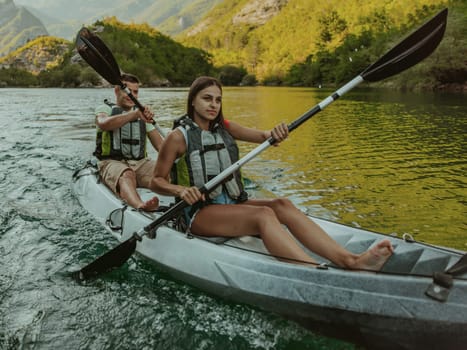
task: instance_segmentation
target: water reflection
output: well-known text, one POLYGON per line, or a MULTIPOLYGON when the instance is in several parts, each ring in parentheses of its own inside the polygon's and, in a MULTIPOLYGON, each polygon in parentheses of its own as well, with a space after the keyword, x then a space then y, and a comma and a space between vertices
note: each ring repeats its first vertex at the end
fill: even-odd
MULTIPOLYGON (((396 93, 379 90, 358 90, 340 99, 293 132, 290 138, 279 147, 267 151, 244 168, 247 174, 278 195, 291 197, 294 202, 315 215, 387 233, 411 233, 421 240, 442 244, 450 244, 459 248, 467 248, 467 238, 465 234, 466 214, 465 205, 466 193, 466 139, 467 124, 465 101, 452 95, 445 97, 441 95, 396 93)), ((330 91, 310 89, 264 88, 241 89, 226 89, 224 96, 226 114, 244 124, 262 129, 271 127, 280 121, 291 122, 330 94, 330 91)), ((241 145, 244 152, 251 150, 253 145, 241 145)))
MULTIPOLYGON (((405 93, 363 88, 353 90, 294 131, 288 140, 278 147, 272 147, 243 167, 245 174, 264 188, 280 196, 288 196, 303 209, 314 215, 386 233, 412 233, 420 240, 466 249, 466 203, 467 105, 463 95, 422 93, 405 93)), ((38 144, 46 144, 48 153, 73 156, 77 163, 88 158, 94 147, 94 108, 106 98, 113 98, 113 89, 2 89, 2 120, 8 127, 13 119, 21 123, 0 131, 0 149, 4 152, 22 153, 16 147, 30 147, 30 155, 38 144)), ((234 88, 224 88, 224 110, 226 117, 248 126, 267 130, 281 121, 290 123, 329 95, 334 91, 321 89, 272 87, 234 88)), ((139 101, 152 107, 160 124, 168 130, 173 120, 185 112, 188 88, 156 89, 142 89, 139 101)), ((253 149, 256 145, 241 143, 240 147, 243 154, 253 149)))
MULTIPOLYGON (((232 305, 175 282, 141 259, 131 260, 122 268, 85 286, 74 285, 66 274, 115 246, 115 242, 92 217, 84 211, 73 196, 70 187, 71 173, 86 162, 93 151, 95 135, 93 109, 105 99, 114 97, 112 89, 0 89, 0 190, 2 200, 0 208, 0 293, 0 310, 9 310, 0 317, 0 347, 14 348, 21 344, 44 348, 132 348, 154 348, 291 349, 353 348, 314 335, 273 315, 241 305, 232 305)), ((317 216, 388 233, 412 233, 420 240, 466 249, 466 159, 467 103, 455 95, 397 94, 374 90, 355 90, 334 103, 292 133, 291 137, 279 147, 271 147, 244 167, 246 175, 264 188, 280 196, 287 196, 304 209, 317 216)), ((271 88, 226 88, 224 97, 226 117, 260 129, 270 128, 280 121, 290 122, 333 92, 313 89, 271 88)), ((185 113, 186 89, 141 89, 140 102, 152 106, 162 126, 170 128, 173 119, 185 113)), ((249 152, 255 145, 241 144, 242 153, 249 152)))

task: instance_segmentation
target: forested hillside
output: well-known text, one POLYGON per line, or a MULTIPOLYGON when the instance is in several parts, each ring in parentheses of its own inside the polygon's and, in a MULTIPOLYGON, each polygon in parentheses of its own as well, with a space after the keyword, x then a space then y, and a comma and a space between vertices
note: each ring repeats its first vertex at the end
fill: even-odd
MULTIPOLYGON (((89 26, 98 33, 114 54, 122 70, 138 74, 146 86, 173 86, 188 85, 197 75, 210 74, 219 77, 225 85, 239 85, 268 84, 299 86, 334 86, 344 83, 358 74, 414 29, 430 18, 446 5, 449 9, 447 30, 442 43, 432 55, 411 69, 383 82, 384 85, 400 89, 467 89, 467 0, 415 0, 409 3, 401 0, 350 0, 344 1, 330 0, 320 3, 302 0, 224 0, 201 21, 193 26, 175 41, 148 24, 125 24, 115 17, 100 20, 89 26)), ((102 84, 102 79, 84 62, 76 64, 71 58, 77 57, 73 43, 48 40, 30 42, 26 50, 21 49, 0 60, 0 86, 88 86, 102 84), (56 51, 57 44, 66 50, 56 51)), ((192 5, 201 4, 205 0, 198 0, 192 5)))
POLYGON ((197 75, 211 73, 212 67, 209 57, 204 51, 191 47, 186 47, 163 34, 148 25, 130 24, 123 24, 115 18, 109 18, 103 21, 96 22, 95 26, 102 26, 103 30, 98 34, 111 49, 117 61, 123 70, 133 73, 141 77, 145 83, 150 85, 179 84, 187 84, 197 75))
MULTIPOLYGON (((187 30, 179 38, 184 44, 199 47, 213 55, 213 63, 217 66, 229 65, 242 66, 262 82, 314 85, 341 82, 363 67, 373 58, 381 54, 397 40, 406 35, 413 28, 428 19, 440 9, 447 6, 451 8, 450 18, 456 23, 448 22, 449 33, 456 37, 455 41, 462 41, 466 36, 461 36, 459 31, 465 31, 467 24, 465 20, 465 1, 421 0, 406 1, 402 0, 383 1, 375 0, 322 1, 292 0, 261 1, 236 0, 225 1, 208 14, 198 25, 187 30), (264 22, 260 20, 263 13, 271 8, 271 3, 276 5, 277 12, 272 14, 270 19, 264 22)), ((458 46, 450 49, 449 55, 460 55, 463 48, 458 46)))
MULTIPOLYGON (((191 83, 194 78, 200 75, 216 74, 208 54, 200 49, 186 47, 157 31, 148 25, 134 24, 125 24, 114 18, 109 18, 96 22, 88 28, 96 31, 113 53, 122 71, 129 72, 138 75, 145 86, 162 86, 187 85, 191 83)), ((69 87, 100 85, 104 83, 99 77, 77 54, 73 43, 57 38, 43 37, 37 39, 6 57, 0 59, 0 86, 41 86, 50 87, 54 86, 69 87), (42 69, 36 69, 40 62, 42 69)))

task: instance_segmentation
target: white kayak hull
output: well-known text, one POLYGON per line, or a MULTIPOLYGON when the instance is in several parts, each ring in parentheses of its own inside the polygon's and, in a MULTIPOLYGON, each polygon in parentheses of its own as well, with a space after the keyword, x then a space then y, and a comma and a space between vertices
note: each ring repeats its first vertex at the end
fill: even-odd
MULTIPOLYGON (((317 268, 281 262, 268 254, 261 240, 255 237, 242 237, 219 244, 197 237, 187 235, 167 226, 158 227, 155 238, 145 237, 137 243, 136 252, 150 260, 173 277, 214 295, 259 307, 296 321, 309 329, 376 348, 429 349, 433 348, 458 349, 467 347, 467 274, 456 277, 451 288, 444 288, 448 293, 447 301, 440 302, 426 295, 426 289, 433 285, 433 272, 442 272, 457 262, 466 253, 426 245, 339 224, 313 217, 312 219, 341 244, 355 253, 360 253, 384 237, 391 240, 395 248, 395 253, 385 265, 382 273, 345 271, 331 266, 327 268, 317 268)), ((117 198, 97 179, 94 167, 86 167, 74 174, 73 190, 81 205, 108 229, 110 233, 122 243, 158 217, 157 213, 147 214, 127 207, 117 198), (112 212, 123 215, 122 229, 112 229, 107 221, 112 212)), ((162 206, 173 202, 173 198, 160 196, 162 206)), ((142 197, 154 196, 148 190, 140 189, 142 197)), ((316 260, 326 262, 320 257, 312 255, 316 260)))

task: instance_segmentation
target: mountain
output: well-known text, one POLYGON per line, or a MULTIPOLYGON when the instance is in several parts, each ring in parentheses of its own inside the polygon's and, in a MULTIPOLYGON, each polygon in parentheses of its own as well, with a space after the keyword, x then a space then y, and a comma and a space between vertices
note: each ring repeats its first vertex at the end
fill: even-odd
MULTIPOLYGON (((444 7, 449 7, 448 22, 445 36, 435 53, 412 69, 388 80, 391 86, 408 89, 433 89, 452 84, 463 87, 467 86, 467 62, 464 57, 467 43, 467 2, 463 0, 414 0, 410 2, 403 0, 328 0, 321 2, 306 0, 195 0, 188 3, 184 0, 113 0, 113 6, 106 0, 90 4, 90 0, 81 0, 80 4, 68 3, 69 10, 61 16, 61 20, 72 18, 79 24, 78 14, 85 13, 92 17, 112 9, 123 14, 123 18, 144 18, 159 21, 160 25, 172 25, 177 30, 188 27, 176 37, 178 43, 164 44, 156 41, 166 36, 151 24, 121 22, 121 16, 108 17, 104 20, 123 31, 110 37, 111 31, 102 33, 124 70, 133 71, 146 78, 145 84, 156 85, 166 80, 176 85, 182 85, 201 72, 216 74, 221 78, 229 77, 230 84, 249 84, 258 81, 263 84, 281 84, 299 86, 336 86, 354 77, 401 39, 444 7), (200 20, 192 20, 194 24, 189 27, 191 16, 205 14, 200 20)), ((62 0, 15 0, 23 4, 32 3, 47 21, 53 21, 63 10, 62 0)), ((65 59, 53 78, 48 77, 47 84, 60 84, 62 78, 72 76, 66 69, 69 64, 65 59)), ((4 18, 18 11, 11 1, 1 1, 4 18)), ((3 72, 14 77, 7 82, 13 81, 16 72, 3 72)), ((14 67, 9 59, 4 64, 14 67)), ((88 26, 90 21, 82 22, 88 26)))
POLYGON ((14 0, 0 0, 0 56, 5 55, 14 50, 24 45, 29 41, 39 36, 48 35, 48 33, 42 22, 29 11, 23 7, 17 7, 13 1, 14 0))
POLYGON ((304 0, 233 0, 221 2, 198 23, 185 31, 177 37, 182 43, 206 50, 213 56, 213 62, 215 66, 231 65, 242 66, 261 80, 276 77, 280 81, 294 64, 305 61, 320 52, 332 52, 341 45, 348 36, 358 37, 367 32, 371 32, 373 38, 376 34, 408 30, 431 16, 442 6, 451 1, 445 0, 413 0, 409 2, 405 0, 349 0, 345 1, 337 0, 316 1, 304 0))
POLYGON ((81 26, 90 24, 107 17, 115 17, 126 23, 147 23, 168 36, 177 34, 198 21, 206 13, 223 0, 102 0, 98 1, 92 0, 69 1, 57 0, 15 0, 16 3, 25 7, 43 21, 50 34, 56 36, 71 40, 81 26))
POLYGON ((222 2, 222 0, 196 0, 192 1, 178 0, 179 1, 172 0, 167 3, 166 11, 161 11, 161 7, 155 2, 153 4, 146 12, 137 17, 139 21, 145 22, 156 27, 160 32, 173 36, 179 34, 184 30, 200 21, 202 17, 215 7, 214 6, 222 2), (178 2, 178 6, 174 5, 178 2))
MULTIPOLYGON (((136 74, 145 86, 187 86, 198 76, 203 75, 213 75, 215 71, 206 52, 195 48, 188 48, 177 42, 146 24, 126 24, 119 21, 114 17, 109 17, 103 20, 97 21, 88 28, 97 34, 111 51, 121 71, 136 74)), ((77 87, 102 85, 102 81, 94 71, 76 52, 74 43, 55 37, 41 37, 36 39, 5 57, 0 58, 0 87, 17 86, 66 87, 77 87)))
POLYGON ((44 70, 53 68, 59 65, 62 61, 64 56, 70 49, 70 43, 63 39, 49 36, 41 36, 31 40, 25 45, 11 52, 7 55, 0 58, 0 68, 8 68, 13 67, 17 69, 21 69, 34 74, 37 74, 44 70))

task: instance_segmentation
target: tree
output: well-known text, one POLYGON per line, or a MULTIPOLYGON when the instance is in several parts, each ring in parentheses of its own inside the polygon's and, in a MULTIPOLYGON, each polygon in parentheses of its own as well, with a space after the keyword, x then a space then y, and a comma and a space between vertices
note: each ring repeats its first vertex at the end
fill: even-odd
POLYGON ((220 68, 219 76, 219 79, 223 85, 230 86, 237 86, 241 84, 242 79, 247 73, 246 69, 242 67, 238 67, 230 65, 225 65, 220 68))

